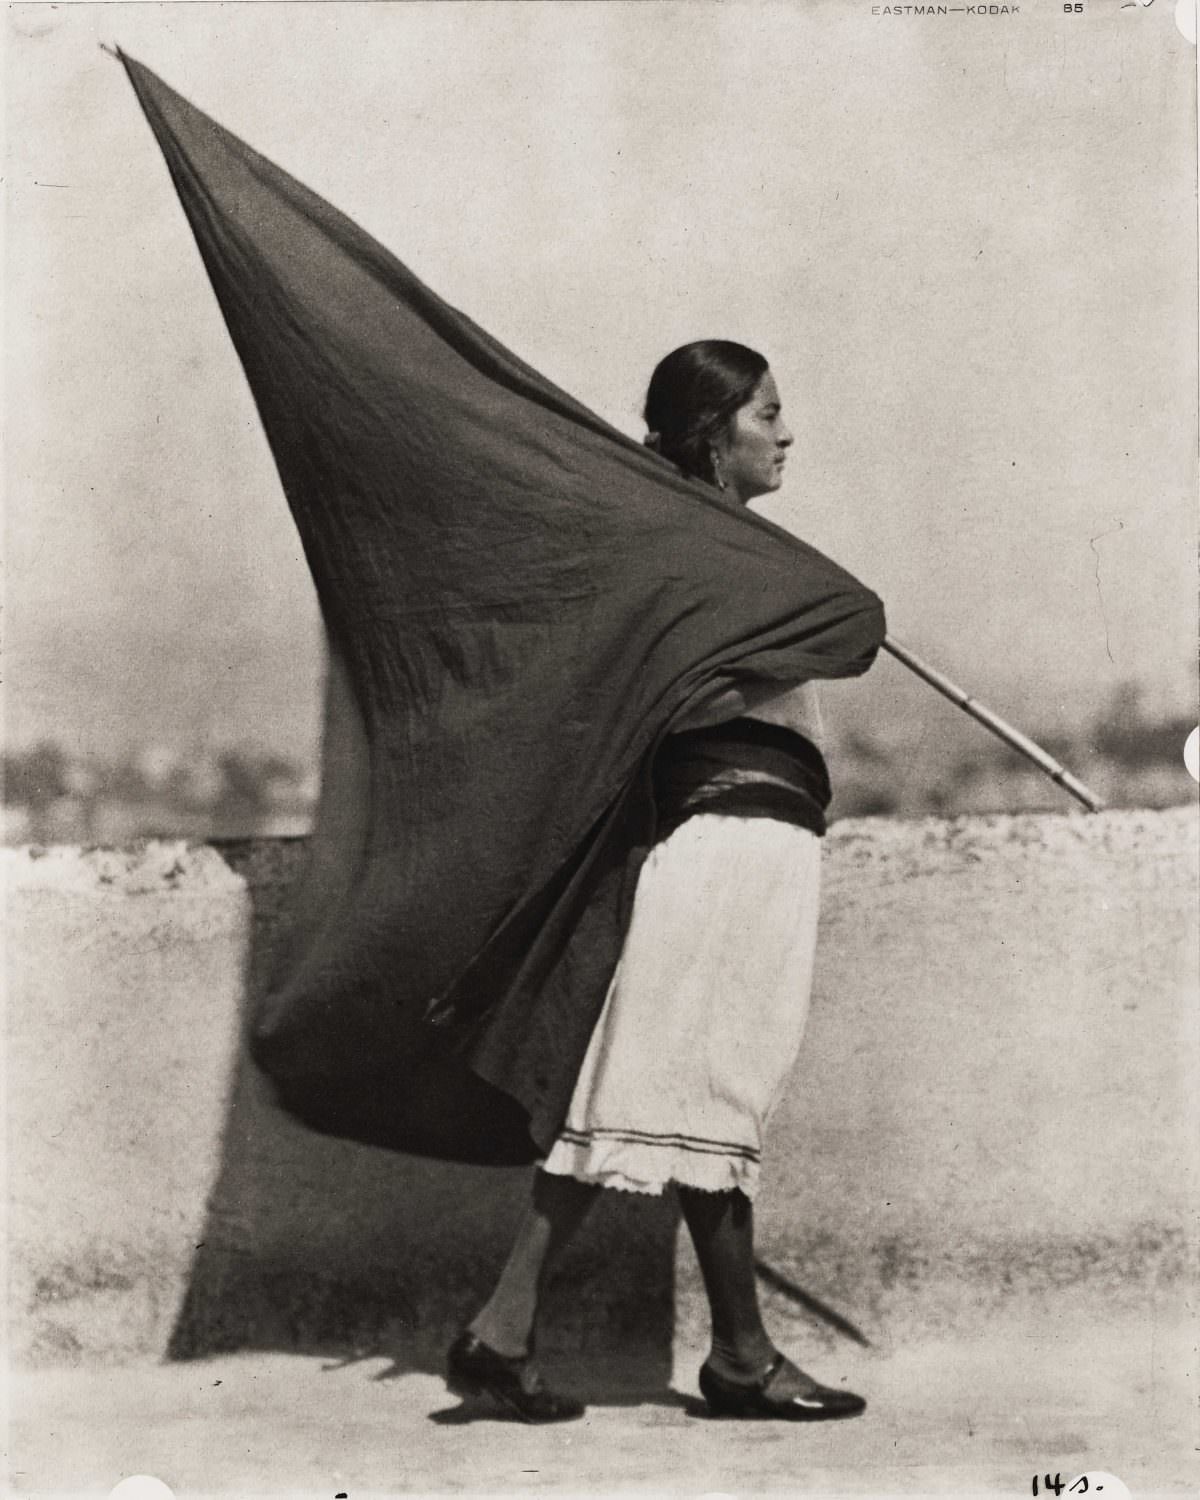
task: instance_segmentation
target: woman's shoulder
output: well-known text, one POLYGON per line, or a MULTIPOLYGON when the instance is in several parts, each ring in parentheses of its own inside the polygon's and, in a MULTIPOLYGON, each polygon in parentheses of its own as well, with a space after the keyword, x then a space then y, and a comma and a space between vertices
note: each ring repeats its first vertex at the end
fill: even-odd
POLYGON ((780 690, 774 688, 761 697, 756 694, 743 710, 743 716, 789 729, 820 745, 823 737, 823 726, 818 691, 815 683, 808 681, 780 690))
POLYGON ((802 735, 820 746, 823 726, 817 690, 814 683, 806 681, 784 687, 774 684, 741 685, 727 688, 674 726, 676 732, 708 727, 737 718, 749 718, 783 727, 802 735))

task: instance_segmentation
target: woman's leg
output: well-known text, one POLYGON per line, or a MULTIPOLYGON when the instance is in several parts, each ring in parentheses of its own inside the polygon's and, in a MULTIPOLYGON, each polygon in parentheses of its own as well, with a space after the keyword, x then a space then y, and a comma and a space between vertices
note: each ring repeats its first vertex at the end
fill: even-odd
POLYGON ((759 1306, 754 1261, 753 1203, 740 1191, 710 1192, 681 1186, 678 1191, 683 1213, 696 1251, 710 1305, 712 1324, 712 1348, 708 1363, 720 1374, 734 1380, 758 1376, 777 1353, 764 1327, 759 1306))
POLYGON ((529 1352, 539 1303, 547 1272, 557 1256, 582 1221, 600 1189, 598 1185, 538 1170, 535 1174, 531 1201, 506 1263, 489 1300, 469 1326, 470 1332, 499 1354, 516 1359, 529 1352))
POLYGON ((818 1420, 856 1415, 865 1408, 865 1400, 849 1391, 825 1387, 778 1354, 763 1325, 755 1279, 752 1202, 738 1190, 714 1193, 679 1187, 682 1209, 699 1258, 712 1315, 712 1347, 699 1381, 711 1409, 733 1414, 781 1417, 791 1420, 818 1420))

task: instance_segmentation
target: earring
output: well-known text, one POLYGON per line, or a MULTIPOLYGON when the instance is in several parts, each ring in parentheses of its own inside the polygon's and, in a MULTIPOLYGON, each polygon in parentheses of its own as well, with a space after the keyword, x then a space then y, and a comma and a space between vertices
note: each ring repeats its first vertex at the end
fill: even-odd
POLYGON ((726 489, 726 482, 721 469, 719 456, 715 450, 711 450, 711 462, 714 480, 717 488, 723 491, 726 489))

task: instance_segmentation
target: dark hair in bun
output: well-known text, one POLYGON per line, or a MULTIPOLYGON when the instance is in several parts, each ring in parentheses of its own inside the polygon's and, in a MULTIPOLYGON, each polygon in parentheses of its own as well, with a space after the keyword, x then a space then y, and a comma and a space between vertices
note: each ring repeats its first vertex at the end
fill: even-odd
POLYGON ((757 351, 727 340, 701 340, 682 346, 661 360, 650 379, 644 410, 647 429, 646 444, 691 475, 711 483, 715 480, 710 447, 719 439, 736 412, 749 401, 769 366, 757 351))

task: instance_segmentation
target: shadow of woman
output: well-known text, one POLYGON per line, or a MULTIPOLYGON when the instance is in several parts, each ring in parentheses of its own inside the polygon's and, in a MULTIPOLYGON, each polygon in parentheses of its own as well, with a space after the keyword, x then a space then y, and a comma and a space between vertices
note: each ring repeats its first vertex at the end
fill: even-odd
MULTIPOLYGON (((359 1361, 386 1360, 380 1380, 412 1371, 440 1373, 448 1342, 491 1290, 527 1198, 529 1168, 474 1167, 412 1157, 315 1134, 284 1114, 242 1045, 234 1063, 218 1169, 209 1199, 204 1228, 166 1354, 176 1361, 240 1350, 270 1350, 329 1356, 331 1371, 359 1361)), ((619 1356, 625 1366, 624 1386, 639 1392, 665 1391, 670 1381, 677 1212, 672 1199, 642 1200, 606 1194, 561 1262, 547 1295, 539 1347, 546 1355, 619 1356)), ((216 846, 230 867, 245 880, 252 909, 252 931, 243 989, 243 1036, 257 995, 287 929, 292 896, 305 868, 303 839, 226 840, 216 846)))

